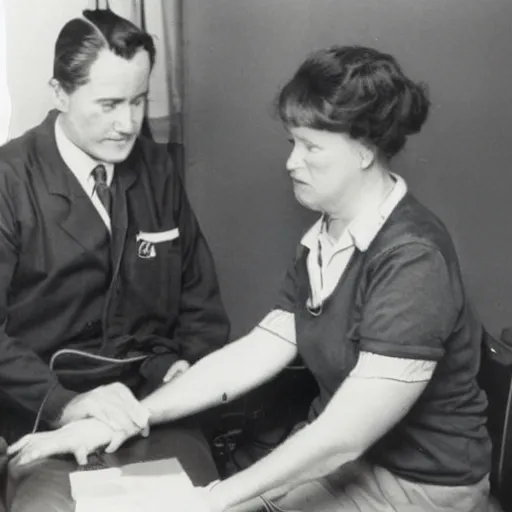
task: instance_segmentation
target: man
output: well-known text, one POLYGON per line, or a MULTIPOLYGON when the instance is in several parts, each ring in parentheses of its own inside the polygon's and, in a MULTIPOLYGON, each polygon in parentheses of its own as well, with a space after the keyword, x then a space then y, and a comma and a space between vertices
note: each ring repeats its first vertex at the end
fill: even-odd
POLYGON ((0 387, 1 391, 0 432, 10 443, 39 425, 56 428, 86 417, 95 417, 119 432, 136 431, 147 433, 148 413, 138 400, 227 341, 229 326, 220 297, 212 257, 165 148, 139 137, 147 100, 149 77, 156 53, 150 36, 109 10, 84 11, 84 18, 71 20, 64 26, 56 42, 52 85, 56 107, 41 124, 0 149, 0 387))

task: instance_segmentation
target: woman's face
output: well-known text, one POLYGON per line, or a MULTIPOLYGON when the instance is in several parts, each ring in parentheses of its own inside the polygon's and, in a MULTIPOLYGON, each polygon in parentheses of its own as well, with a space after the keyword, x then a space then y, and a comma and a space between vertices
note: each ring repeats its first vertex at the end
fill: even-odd
POLYGON ((355 193, 362 176, 360 143, 352 139, 348 135, 304 127, 291 127, 289 131, 293 148, 286 165, 293 183, 294 194, 298 202, 309 209, 333 214, 343 208, 343 203, 350 199, 351 193, 355 193))

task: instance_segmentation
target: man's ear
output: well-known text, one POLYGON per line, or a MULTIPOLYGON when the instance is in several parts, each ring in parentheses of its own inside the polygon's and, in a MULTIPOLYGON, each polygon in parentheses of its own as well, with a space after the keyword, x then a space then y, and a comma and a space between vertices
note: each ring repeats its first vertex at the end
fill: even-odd
POLYGON ((67 112, 69 105, 69 96, 64 90, 58 80, 53 78, 48 81, 53 93, 54 104, 57 109, 62 112, 67 112))

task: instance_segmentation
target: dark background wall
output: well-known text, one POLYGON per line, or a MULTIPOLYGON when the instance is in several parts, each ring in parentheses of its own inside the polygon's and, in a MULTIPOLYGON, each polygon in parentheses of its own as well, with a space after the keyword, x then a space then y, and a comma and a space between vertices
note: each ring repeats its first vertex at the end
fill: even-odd
POLYGON ((458 247, 467 286, 484 321, 494 334, 512 323, 512 201, 512 131, 509 127, 512 117, 512 1, 506 0, 303 0, 186 0, 185 6, 187 183, 190 196, 215 256, 226 306, 233 320, 233 335, 239 335, 265 314, 272 305, 282 277, 301 234, 314 217, 295 204, 284 166, 289 148, 284 131, 271 115, 271 103, 278 89, 311 50, 333 44, 366 44, 393 53, 412 77, 429 83, 433 105, 430 118, 422 133, 410 139, 406 152, 396 160, 395 170, 404 176, 413 192, 445 221, 458 247))

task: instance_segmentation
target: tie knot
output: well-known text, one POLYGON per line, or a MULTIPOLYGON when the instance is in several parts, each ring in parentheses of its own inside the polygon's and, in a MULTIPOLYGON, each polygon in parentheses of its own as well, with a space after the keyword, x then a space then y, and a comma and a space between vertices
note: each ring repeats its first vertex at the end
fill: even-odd
POLYGON ((103 205, 105 209, 110 216, 111 210, 111 192, 109 187, 107 183, 107 173, 104 165, 99 164, 93 169, 91 173, 95 182, 93 194, 97 194, 96 195, 103 205))
POLYGON ((99 164, 92 171, 92 175, 96 185, 105 186, 103 187, 107 186, 107 173, 104 165, 99 164))

